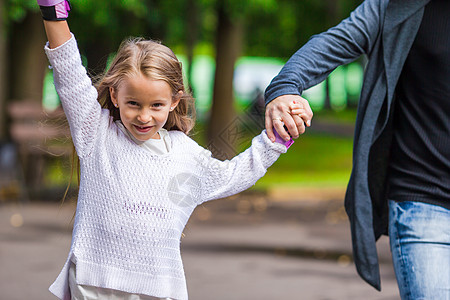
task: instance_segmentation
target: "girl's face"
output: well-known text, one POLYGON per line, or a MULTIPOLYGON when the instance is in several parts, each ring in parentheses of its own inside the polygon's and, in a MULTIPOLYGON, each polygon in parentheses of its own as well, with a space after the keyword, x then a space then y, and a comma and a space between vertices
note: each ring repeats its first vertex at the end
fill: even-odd
POLYGON ((172 91, 168 83, 162 80, 151 80, 140 74, 140 75, 130 77, 125 79, 116 90, 110 86, 111 100, 115 106, 119 108, 121 121, 127 130, 139 141, 145 141, 151 139, 160 139, 158 132, 166 123, 169 113, 178 105, 179 99, 175 100, 172 94, 172 91))

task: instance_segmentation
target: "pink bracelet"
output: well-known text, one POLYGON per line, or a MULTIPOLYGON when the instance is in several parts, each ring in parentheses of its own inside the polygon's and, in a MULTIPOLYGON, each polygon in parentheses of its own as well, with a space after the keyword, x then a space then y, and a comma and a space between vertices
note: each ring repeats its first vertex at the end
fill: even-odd
POLYGON ((294 140, 291 138, 287 141, 282 138, 275 129, 273 129, 275 137, 275 142, 285 145, 287 149, 294 143, 294 140))

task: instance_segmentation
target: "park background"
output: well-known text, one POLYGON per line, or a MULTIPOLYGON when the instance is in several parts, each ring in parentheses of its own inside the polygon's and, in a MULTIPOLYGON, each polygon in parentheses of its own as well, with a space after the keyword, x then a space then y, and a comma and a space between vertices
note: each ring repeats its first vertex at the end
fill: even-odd
MULTIPOLYGON (((335 25, 349 14, 362 1, 352 0, 162 0, 74 0, 68 22, 77 39, 84 64, 93 80, 103 73, 123 39, 136 36, 157 40, 170 47, 183 63, 186 81, 196 100, 197 124, 190 136, 220 159, 231 158, 249 146, 252 138, 264 128, 264 90, 291 55, 311 37, 335 25)), ((39 10, 34 0, 0 0, 0 211, 4 217, 4 226, 10 226, 10 230, 27 229, 26 210, 44 202, 49 211, 61 202, 67 188, 66 205, 76 203, 77 180, 71 144, 57 94, 54 88, 52 74, 43 50, 46 39, 39 10)), ((325 258, 345 266, 351 265, 351 247, 347 221, 343 207, 343 199, 352 164, 352 139, 358 99, 364 70, 365 56, 350 64, 337 68, 326 81, 306 91, 303 95, 309 101, 314 112, 313 124, 274 165, 256 185, 241 196, 230 200, 230 214, 223 213, 224 223, 234 223, 239 216, 249 216, 254 213, 265 220, 272 219, 267 214, 281 203, 289 203, 284 209, 291 212, 295 204, 300 209, 317 202, 322 222, 327 226, 341 226, 347 236, 339 238, 347 242, 345 249, 325 256, 323 248, 304 252, 303 256, 315 259, 325 258)), ((193 223, 212 221, 213 206, 196 212, 193 223)), ((383 294, 377 299, 392 299, 383 294)), ((356 279, 359 287, 367 284, 356 279)), ((13 279, 4 274, 7 283, 13 279)), ((275 252, 278 256, 281 248, 277 246, 275 252)), ((372 288, 366 286, 363 293, 372 288)))

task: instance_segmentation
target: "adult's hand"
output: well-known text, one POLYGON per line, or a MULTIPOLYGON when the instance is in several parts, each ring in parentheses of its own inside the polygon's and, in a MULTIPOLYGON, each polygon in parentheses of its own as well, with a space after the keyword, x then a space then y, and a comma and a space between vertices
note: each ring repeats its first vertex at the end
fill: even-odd
POLYGON ((295 139, 305 132, 305 124, 308 128, 311 124, 311 120, 313 116, 313 113, 307 100, 298 95, 282 95, 284 96, 277 97, 266 106, 265 119, 266 130, 269 138, 273 143, 275 140, 275 136, 273 131, 273 127, 282 138, 288 141, 291 137, 295 139), (285 125, 289 133, 284 129, 285 125))

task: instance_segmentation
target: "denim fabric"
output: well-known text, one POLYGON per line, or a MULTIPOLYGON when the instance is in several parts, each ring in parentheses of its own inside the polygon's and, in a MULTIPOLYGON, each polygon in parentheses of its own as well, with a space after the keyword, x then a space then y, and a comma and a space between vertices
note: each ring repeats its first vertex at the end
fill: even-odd
POLYGON ((389 200, 389 232, 394 268, 402 300, 436 299, 443 300, 450 300, 450 210, 439 206, 420 202, 397 202, 389 200))

